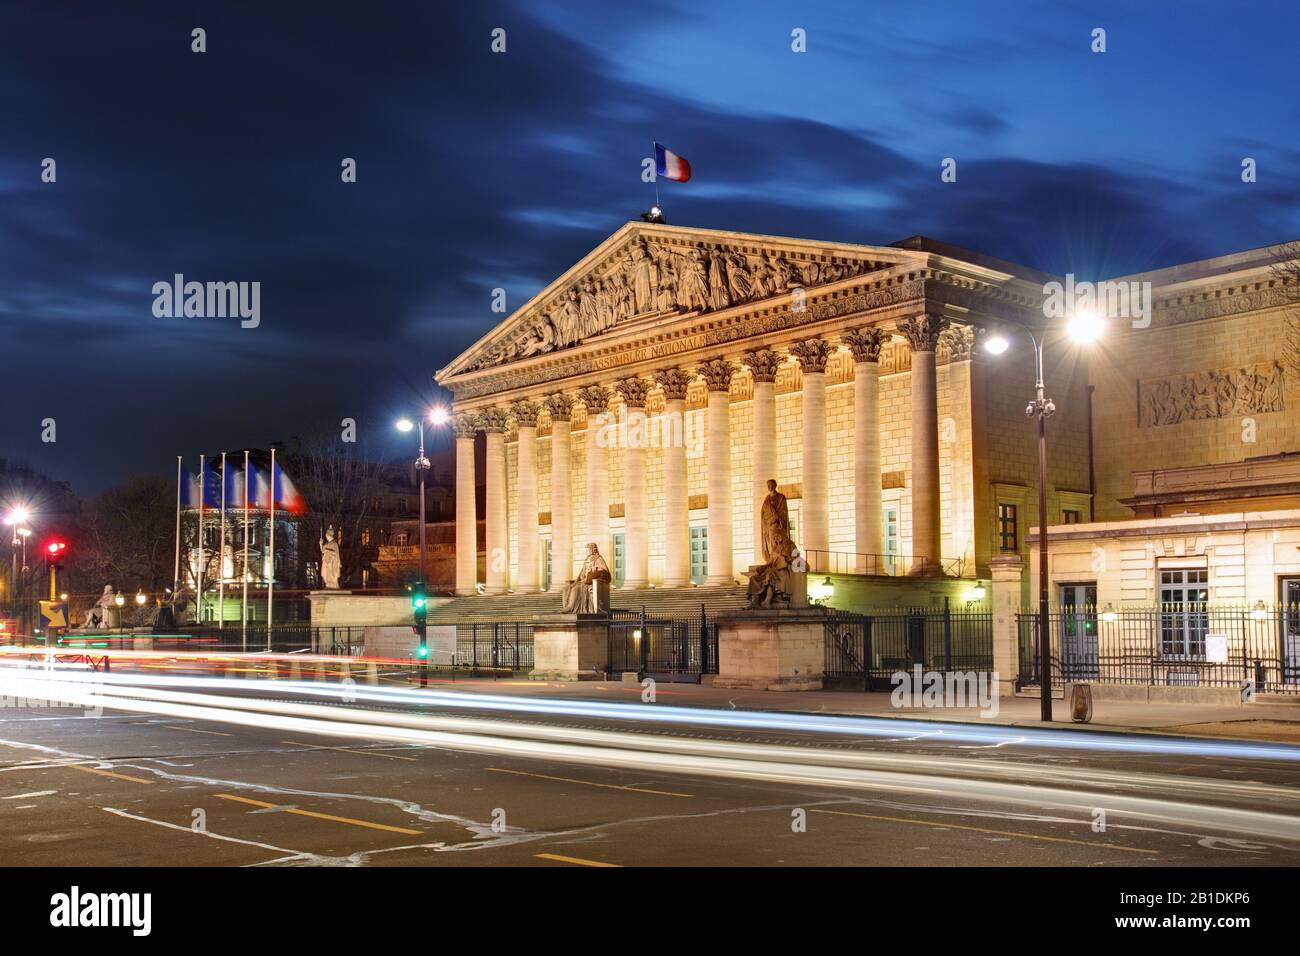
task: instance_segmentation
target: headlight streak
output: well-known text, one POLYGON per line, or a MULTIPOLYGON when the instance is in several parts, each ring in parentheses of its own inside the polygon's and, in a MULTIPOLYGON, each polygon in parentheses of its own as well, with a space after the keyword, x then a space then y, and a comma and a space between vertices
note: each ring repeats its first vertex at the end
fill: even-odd
POLYGON ((1144 753, 1300 762, 1300 747, 1277 744, 1082 731, 895 718, 878 718, 685 707, 662 704, 629 704, 584 700, 527 698, 499 695, 285 680, 217 678, 171 675, 93 674, 81 672, 17 670, 24 675, 57 675, 56 681, 79 680, 107 685, 155 687, 168 686, 248 691, 267 694, 330 697, 345 701, 428 706, 682 725, 710 725, 756 731, 795 731, 854 736, 938 738, 956 744, 1005 744, 1086 751, 1144 753))
MULTIPOLYGON (((1164 823, 1266 837, 1291 842, 1300 841, 1300 816, 1094 791, 1109 785, 1183 789, 1189 793, 1284 798, 1294 802, 1300 795, 1289 789, 1228 781, 1224 782, 1076 769, 886 753, 805 750, 772 745, 662 737, 467 718, 338 709, 319 704, 237 698, 146 688, 93 688, 82 694, 66 686, 58 695, 81 706, 129 710, 297 733, 427 745, 462 751, 627 769, 862 790, 888 789, 1073 809, 1086 814, 1099 804, 1116 813, 1164 823), (1095 790, 1067 789, 1061 784, 1091 786, 1095 790), (1005 778, 992 780, 973 777, 972 773, 1005 778)), ((0 689, 7 693, 27 680, 0 680, 0 689)))

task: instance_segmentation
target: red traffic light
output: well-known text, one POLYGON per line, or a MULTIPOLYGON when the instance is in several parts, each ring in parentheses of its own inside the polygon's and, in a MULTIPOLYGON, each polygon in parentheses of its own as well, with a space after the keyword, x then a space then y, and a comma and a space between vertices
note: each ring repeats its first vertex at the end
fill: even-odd
POLYGON ((66 550, 67 546, 65 542, 59 541, 52 541, 47 544, 46 549, 49 555, 52 557, 60 556, 66 550))

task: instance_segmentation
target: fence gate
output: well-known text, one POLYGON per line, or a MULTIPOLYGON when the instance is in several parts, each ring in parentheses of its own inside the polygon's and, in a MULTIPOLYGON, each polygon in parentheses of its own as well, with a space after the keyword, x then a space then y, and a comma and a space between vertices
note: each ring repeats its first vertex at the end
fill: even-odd
POLYGON ((678 619, 647 616, 644 612, 616 610, 611 613, 608 631, 610 677, 626 672, 636 672, 640 678, 649 677, 659 681, 699 683, 702 674, 717 672, 717 625, 709 622, 702 607, 699 616, 678 619))

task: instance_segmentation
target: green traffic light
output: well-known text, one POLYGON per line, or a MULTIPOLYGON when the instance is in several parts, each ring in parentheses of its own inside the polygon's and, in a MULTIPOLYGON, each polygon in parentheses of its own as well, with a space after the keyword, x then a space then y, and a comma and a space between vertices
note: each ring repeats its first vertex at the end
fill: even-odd
POLYGON ((422 608, 426 606, 427 602, 427 597, 422 594, 417 594, 412 596, 412 605, 416 608, 422 608))
POLYGON ((421 645, 418 649, 417 654, 419 658, 423 659, 427 658, 429 654, 429 648, 425 645, 421 645))

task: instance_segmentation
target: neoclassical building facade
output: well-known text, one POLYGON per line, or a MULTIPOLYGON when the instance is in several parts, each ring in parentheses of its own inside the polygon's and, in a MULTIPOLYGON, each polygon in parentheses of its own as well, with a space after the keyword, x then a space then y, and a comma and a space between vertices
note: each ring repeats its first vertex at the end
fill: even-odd
MULTIPOLYGON (((731 586, 754 562, 758 507, 772 478, 789 500, 794 537, 812 570, 863 575, 948 574, 983 576, 993 553, 1024 550, 1027 531, 1036 522, 1034 427, 1023 411, 1033 387, 1032 359, 1024 349, 996 360, 975 354, 976 330, 1006 320, 1041 326, 1044 274, 917 237, 891 246, 854 245, 630 222, 435 375, 452 394, 457 453, 457 594, 553 591, 573 576, 591 542, 610 560, 618 587, 731 586), (486 434, 486 580, 477 580, 474 449, 477 432, 486 434)), ((1058 413, 1052 420, 1051 507, 1087 521, 1092 508, 1086 370, 1065 350, 1049 353, 1058 413)))

